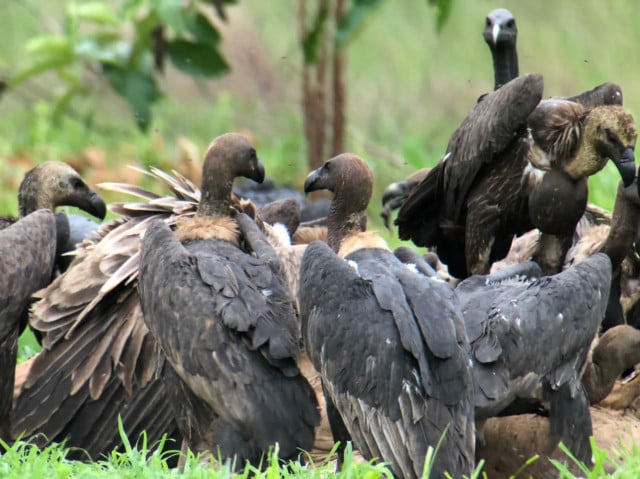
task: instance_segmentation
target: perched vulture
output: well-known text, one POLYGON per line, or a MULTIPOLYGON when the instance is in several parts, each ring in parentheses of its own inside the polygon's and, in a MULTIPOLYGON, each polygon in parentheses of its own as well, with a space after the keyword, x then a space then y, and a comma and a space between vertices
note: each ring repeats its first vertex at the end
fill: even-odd
POLYGON ((581 383, 581 376, 592 342, 596 336, 606 308, 611 278, 611 263, 607 255, 596 253, 581 263, 553 276, 537 277, 530 269, 535 263, 516 265, 527 272, 521 276, 501 272, 488 276, 472 276, 461 282, 454 291, 461 302, 465 325, 472 352, 473 370, 476 388, 475 403, 476 421, 482 421, 490 417, 518 412, 530 412, 531 404, 542 400, 549 412, 552 441, 562 440, 581 461, 590 462, 591 452, 588 439, 592 432, 589 411, 589 399, 581 383))
POLYGON ((299 300, 303 334, 307 352, 322 378, 329 420, 335 440, 343 444, 350 439, 366 459, 378 458, 388 462, 396 477, 422 477, 426 452, 430 446, 434 448, 442 441, 431 470, 431 477, 442 477, 446 470, 454 477, 468 476, 473 468, 475 444, 470 361, 460 310, 450 287, 443 282, 422 277, 396 258, 377 235, 363 231, 363 220, 372 189, 372 175, 366 164, 353 154, 341 154, 308 175, 304 192, 327 189, 334 193, 327 220, 329 245, 317 241, 307 247, 301 264, 299 300))
POLYGON ((10 421, 14 383, 14 376, 17 353, 18 339, 21 324, 25 319, 32 294, 49 283, 53 273, 56 248, 56 220, 51 210, 39 209, 0 231, 0 309, 0 367, 3 371, 0 383, 0 438, 10 443, 10 421))
POLYGON ((576 224, 585 210, 587 198, 587 177, 602 169, 608 159, 612 159, 618 168, 625 184, 630 184, 635 176, 634 149, 637 135, 633 119, 621 106, 602 106, 588 109, 578 103, 556 99, 541 101, 544 80, 537 74, 530 74, 518 78, 489 94, 475 106, 451 137, 445 156, 412 192, 403 204, 396 221, 401 239, 412 239, 417 245, 435 246, 440 259, 447 264, 451 273, 458 277, 488 273, 491 263, 506 256, 513 237, 537 227, 543 232, 536 258, 546 273, 558 271, 571 244, 576 224))
POLYGON ((173 397, 172 403, 179 428, 188 446, 196 452, 207 451, 223 459, 234 458, 235 468, 243 468, 246 460, 256 466, 272 445, 279 443, 280 458, 291 459, 313 446, 314 430, 320 419, 314 392, 299 370, 297 363, 300 351, 298 327, 294 304, 278 257, 257 225, 246 214, 233 215, 231 189, 234 178, 241 176, 260 182, 264 179, 264 169, 250 143, 239 134, 225 134, 215 139, 206 153, 202 178, 202 196, 195 216, 179 220, 175 233, 162 221, 153 221, 145 232, 141 246, 138 290, 146 324, 167 359, 163 377, 173 397))

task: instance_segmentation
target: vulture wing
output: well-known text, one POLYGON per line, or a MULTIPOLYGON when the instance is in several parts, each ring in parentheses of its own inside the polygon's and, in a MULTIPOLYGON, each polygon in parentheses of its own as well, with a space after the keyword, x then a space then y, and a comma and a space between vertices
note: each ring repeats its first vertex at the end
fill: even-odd
POLYGON ((471 342, 474 362, 474 373, 478 387, 476 399, 476 415, 480 418, 499 413, 518 395, 534 393, 541 390, 550 404, 551 431, 558 439, 562 439, 581 460, 589 460, 591 452, 587 441, 592 429, 588 413, 589 403, 581 384, 580 377, 591 343, 595 337, 606 308, 611 277, 610 259, 605 254, 595 254, 580 264, 555 275, 528 281, 502 282, 494 285, 488 284, 487 277, 473 277, 462 282, 456 291, 461 300, 468 335, 471 342), (527 391, 514 391, 515 385, 534 386, 527 391), (537 378, 532 384, 532 375, 537 378))
POLYGON ((263 451, 278 440, 283 458, 294 455, 298 448, 310 449, 313 443, 314 427, 319 419, 314 393, 305 379, 300 376, 296 363, 299 353, 297 323, 293 303, 274 257, 265 258, 248 255, 229 242, 218 240, 196 240, 182 245, 167 225, 159 221, 151 224, 145 233, 141 253, 139 289, 146 322, 178 376, 199 399, 207 404, 222 420, 263 451))
POLYGON ((0 231, 0 306, 0 317, 3 321, 0 325, 0 366, 4 372, 4 377, 0 383, 0 437, 9 441, 8 420, 12 405, 17 347, 17 343, 21 322, 25 320, 32 294, 50 281, 53 273, 56 248, 56 218, 50 210, 38 210, 10 226, 0 231))
POLYGON ((431 282, 412 272, 385 250, 360 250, 348 256, 346 261, 339 258, 325 245, 318 242, 308 246, 302 261, 299 297, 303 331, 309 355, 322 376, 325 389, 330 401, 340 413, 347 430, 365 457, 378 457, 391 462, 393 471, 400 477, 419 477, 422 473, 425 453, 429 445, 435 447, 443 433, 447 431, 433 469, 434 475, 439 477, 447 470, 456 477, 469 471, 473 463, 473 425, 471 399, 469 395, 469 368, 463 329, 454 309, 431 288, 431 282))
POLYGON ((421 239, 418 244, 430 246, 436 243, 432 236, 435 232, 440 218, 444 217, 450 222, 455 223, 459 221, 469 193, 484 165, 491 163, 497 155, 505 150, 525 129, 528 117, 542 98, 543 88, 543 77, 538 74, 528 74, 515 79, 498 89, 485 95, 463 121, 450 138, 445 156, 440 162, 409 195, 400 210, 396 223, 399 227, 400 238, 413 240, 415 235, 421 239), (430 215, 431 220, 421 220, 428 208, 440 198, 437 215, 430 215), (414 222, 419 225, 424 224, 418 228, 412 225, 414 222))

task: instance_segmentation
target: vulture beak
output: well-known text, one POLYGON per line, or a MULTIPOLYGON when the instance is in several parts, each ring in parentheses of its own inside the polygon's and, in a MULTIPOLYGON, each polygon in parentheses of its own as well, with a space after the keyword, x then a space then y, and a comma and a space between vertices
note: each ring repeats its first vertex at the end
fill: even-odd
POLYGON ((407 181, 398 181, 390 184, 385 190, 382 197, 382 202, 383 210, 381 214, 386 228, 390 229, 389 219, 392 211, 402 205, 407 191, 407 181))
POLYGON ((633 148, 627 148, 620 157, 614 158, 613 157, 613 161, 617 168, 621 176, 624 186, 626 187, 632 184, 635 178, 636 174, 636 168, 635 161, 634 152, 633 148))
POLYGON ((498 24, 494 24, 492 28, 492 35, 493 45, 497 45, 497 41, 501 31, 501 26, 498 24))
POLYGON ((263 163, 258 160, 256 165, 253 167, 251 176, 247 177, 250 179, 255 181, 260 184, 264 182, 265 176, 265 169, 263 163))
POLYGON ((319 190, 326 189, 324 182, 327 176, 326 170, 324 166, 312 171, 307 177, 304 184, 304 190, 305 194, 315 191, 319 190))
POLYGON ((87 187, 82 193, 72 199, 69 203, 71 206, 75 206, 101 220, 105 218, 107 210, 104 200, 92 189, 87 187))

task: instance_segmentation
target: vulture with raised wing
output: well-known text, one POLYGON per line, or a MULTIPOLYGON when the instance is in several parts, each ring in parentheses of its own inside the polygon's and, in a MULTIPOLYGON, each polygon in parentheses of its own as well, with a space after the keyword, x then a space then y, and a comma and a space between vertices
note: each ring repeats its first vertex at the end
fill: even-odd
POLYGON ((625 185, 630 184, 635 176, 634 151, 637 134, 632 116, 619 106, 604 106, 588 109, 577 103, 555 99, 541 101, 544 80, 537 74, 529 74, 513 80, 496 91, 488 94, 468 115, 450 139, 445 156, 412 192, 403 204, 396 221, 401 239, 412 239, 418 246, 436 246, 438 255, 455 277, 488 273, 491 263, 506 256, 513 237, 537 227, 543 232, 536 258, 546 273, 558 271, 571 244, 576 224, 585 210, 587 198, 587 178, 602 169, 611 158, 619 170, 625 185))
POLYGON ((422 277, 397 259, 378 235, 363 231, 363 221, 372 190, 372 175, 366 164, 355 155, 341 154, 307 176, 305 192, 327 189, 334 193, 327 221, 329 243, 315 242, 308 246, 303 257, 300 274, 299 305, 306 350, 322 378, 329 420, 335 440, 343 444, 350 439, 366 459, 378 458, 388 462, 396 477, 422 477, 426 451, 442 441, 431 470, 432 477, 442 477, 446 470, 453 477, 468 476, 473 468, 475 447, 470 360, 460 309, 450 287, 443 282, 422 277))
POLYGON ((232 213, 231 189, 234 178, 242 176, 261 182, 264 178, 264 169, 250 143, 239 134, 225 134, 215 139, 207 151, 203 167, 201 199, 195 216, 179 220, 175 233, 163 222, 155 221, 146 229, 141 247, 138 287, 145 323, 158 343, 172 370, 163 376, 176 398, 173 402, 178 425, 188 446, 196 452, 207 451, 224 459, 233 458, 235 468, 243 468, 246 460, 257 466, 269 448, 278 442, 281 459, 293 459, 313 446, 314 430, 320 419, 314 392, 299 370, 297 362, 300 354, 298 327, 294 304, 279 259, 258 226, 246 215, 232 213))
POLYGON ((469 277, 458 285, 455 292, 461 303, 465 327, 471 347, 475 385, 475 417, 481 431, 483 420, 492 416, 531 411, 541 401, 549 412, 552 441, 562 440, 580 461, 589 462, 592 457, 588 439, 592 432, 589 411, 589 399, 581 383, 582 372, 593 340, 596 336, 606 308, 611 278, 611 262, 605 254, 597 253, 579 264, 553 276, 536 277, 528 264, 514 266, 525 268, 526 274, 516 275, 499 272, 494 275, 469 277))

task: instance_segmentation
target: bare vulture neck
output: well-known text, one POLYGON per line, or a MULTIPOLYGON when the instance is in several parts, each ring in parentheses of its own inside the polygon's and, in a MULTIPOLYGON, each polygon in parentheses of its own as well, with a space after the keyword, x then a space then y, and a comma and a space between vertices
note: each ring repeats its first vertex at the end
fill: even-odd
POLYGON ((640 224, 640 207, 632 202, 623 192, 623 187, 621 183, 618 188, 610 229, 602 251, 610 257, 614 269, 620 266, 626 256, 634 241, 640 224))
POLYGON ((327 218, 327 229, 328 227, 327 240, 328 244, 333 251, 337 253, 343 240, 349 235, 366 230, 366 212, 361 208, 354 207, 354 200, 342 198, 338 192, 332 202, 327 218))
POLYGON ((202 179, 201 198, 198 208, 197 215, 202 216, 230 216, 232 186, 235 175, 230 174, 229 170, 214 164, 207 171, 202 179))
POLYGON ((492 49, 492 53, 494 69, 494 89, 496 90, 502 86, 515 78, 519 75, 519 69, 517 53, 515 44, 506 43, 497 45, 492 49))

